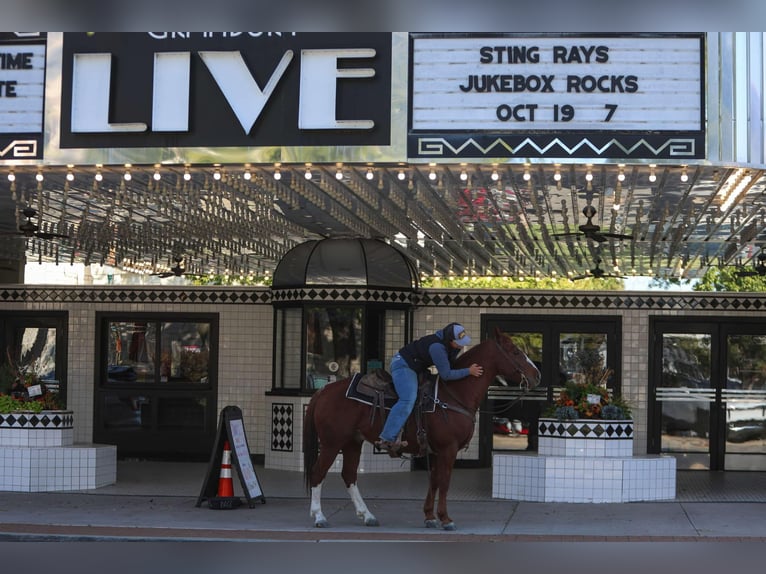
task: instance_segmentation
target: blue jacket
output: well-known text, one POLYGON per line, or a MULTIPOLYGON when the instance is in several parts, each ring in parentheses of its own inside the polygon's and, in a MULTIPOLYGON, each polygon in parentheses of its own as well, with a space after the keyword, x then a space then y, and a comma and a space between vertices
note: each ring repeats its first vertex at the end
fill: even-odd
POLYGON ((443 329, 414 341, 401 348, 399 353, 411 369, 417 373, 422 373, 428 370, 431 366, 435 366, 442 380, 454 380, 467 377, 470 373, 469 368, 453 369, 452 364, 462 349, 454 349, 449 344, 450 340, 445 335, 445 331, 451 333, 452 323, 443 329))

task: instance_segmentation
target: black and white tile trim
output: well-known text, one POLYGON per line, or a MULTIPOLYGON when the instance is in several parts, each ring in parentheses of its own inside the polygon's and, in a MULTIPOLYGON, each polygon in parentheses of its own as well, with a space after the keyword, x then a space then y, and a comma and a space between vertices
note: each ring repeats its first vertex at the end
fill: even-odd
POLYGON ((39 413, 14 413, 0 414, 0 428, 19 429, 73 429, 73 411, 43 411, 39 413))

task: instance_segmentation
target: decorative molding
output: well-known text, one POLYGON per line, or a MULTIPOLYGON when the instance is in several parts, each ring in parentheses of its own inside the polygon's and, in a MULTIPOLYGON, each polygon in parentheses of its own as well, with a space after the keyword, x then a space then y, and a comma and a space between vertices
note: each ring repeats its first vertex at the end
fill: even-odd
POLYGON ((463 290, 423 289, 415 292, 345 287, 308 287, 276 290, 245 287, 230 288, 190 287, 170 289, 166 287, 66 287, 0 286, 0 303, 42 303, 137 304, 225 304, 270 305, 274 303, 310 302, 372 303, 424 307, 556 310, 616 310, 689 311, 743 313, 766 312, 766 297, 759 293, 705 293, 542 291, 498 290, 463 290))

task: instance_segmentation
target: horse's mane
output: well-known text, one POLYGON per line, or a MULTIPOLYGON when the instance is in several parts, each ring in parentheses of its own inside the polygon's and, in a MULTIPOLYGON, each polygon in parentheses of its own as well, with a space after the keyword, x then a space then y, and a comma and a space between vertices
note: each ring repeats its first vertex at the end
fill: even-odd
POLYGON ((470 348, 463 353, 459 355, 454 364, 454 368, 464 368, 469 366, 475 362, 479 362, 476 357, 480 355, 485 343, 494 340, 492 339, 487 339, 470 348))

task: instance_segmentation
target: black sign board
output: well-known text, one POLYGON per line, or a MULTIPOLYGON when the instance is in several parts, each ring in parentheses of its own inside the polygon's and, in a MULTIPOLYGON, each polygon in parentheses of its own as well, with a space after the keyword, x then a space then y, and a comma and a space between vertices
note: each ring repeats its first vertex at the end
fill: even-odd
POLYGON ((277 146, 377 146, 390 144, 392 43, 392 33, 142 33, 64 33, 61 98, 61 148, 167 148, 277 146), (81 126, 94 122, 102 104, 105 117, 95 125, 81 126), (100 95, 95 93, 93 86, 106 86, 100 95), (364 127, 351 125, 361 121, 364 127), (334 64, 326 66, 332 56, 334 64))
POLYGON ((227 406, 221 411, 216 439, 209 463, 207 473, 199 496, 196 504, 197 508, 206 500, 215 499, 217 492, 224 446, 227 440, 231 448, 233 468, 239 476, 241 485, 249 506, 253 508, 256 501, 265 503, 265 499, 257 476, 253 466, 245 432, 241 409, 235 406, 227 406))

